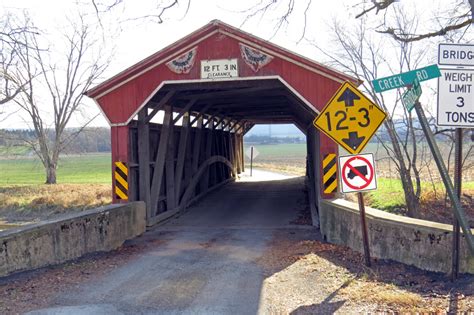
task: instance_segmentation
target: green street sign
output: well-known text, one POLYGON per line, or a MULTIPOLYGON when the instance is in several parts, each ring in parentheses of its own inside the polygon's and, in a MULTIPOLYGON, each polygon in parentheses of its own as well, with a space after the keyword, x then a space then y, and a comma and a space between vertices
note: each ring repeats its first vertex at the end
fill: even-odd
POLYGON ((407 89, 402 96, 402 102, 409 112, 414 108, 415 104, 418 100, 422 93, 421 85, 420 84, 417 78, 413 82, 412 88, 407 89))
POLYGON ((441 76, 440 70, 436 64, 404 73, 403 73, 371 81, 375 91, 379 93, 389 90, 403 87, 413 83, 416 78, 419 82, 428 80, 436 78, 441 76))

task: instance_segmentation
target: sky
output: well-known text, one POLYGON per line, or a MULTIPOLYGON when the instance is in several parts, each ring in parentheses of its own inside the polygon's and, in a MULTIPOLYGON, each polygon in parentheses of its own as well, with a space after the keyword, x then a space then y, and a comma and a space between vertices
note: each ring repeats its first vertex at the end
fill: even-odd
MULTIPOLYGON (((192 0, 188 12, 185 3, 166 12, 164 21, 160 24, 136 18, 148 14, 156 1, 150 0, 135 1, 125 0, 125 5, 107 15, 101 15, 102 27, 97 26, 98 33, 103 29, 107 33, 104 54, 114 51, 110 65, 103 76, 103 80, 108 78, 176 41, 213 20, 218 19, 236 27, 240 27, 245 31, 312 59, 324 62, 326 58, 306 40, 301 40, 304 27, 302 13, 306 6, 306 1, 302 0, 296 1, 295 10, 289 19, 289 25, 283 27, 275 33, 275 18, 283 7, 273 9, 263 18, 256 16, 242 24, 247 14, 244 10, 252 7, 258 1, 252 0, 229 1, 225 0, 192 0)), ((94 12, 89 0, 66 1, 62 0, 0 0, 0 9, 20 14, 23 10, 27 10, 37 26, 44 30, 52 42, 61 40, 60 31, 68 16, 75 13, 80 8, 94 18, 94 12)), ((341 19, 349 24, 356 22, 355 15, 361 12, 360 7, 353 7, 358 1, 339 0, 329 1, 313 1, 306 27, 306 36, 324 49, 332 46, 332 38, 328 26, 334 18, 341 19)), ((82 121, 99 113, 96 105, 90 100, 86 99, 83 114, 77 115, 69 126, 80 125, 82 121)), ((0 119, 0 128, 21 128, 27 126, 26 118, 19 114, 14 114, 5 119, 0 119)), ((106 120, 100 116, 93 121, 94 126, 107 126, 106 120)), ((440 1, 423 1, 412 1, 422 7, 430 2, 430 8, 440 1)), ((427 14, 424 9, 421 14, 427 14)), ((434 52, 437 47, 432 47, 434 52)))

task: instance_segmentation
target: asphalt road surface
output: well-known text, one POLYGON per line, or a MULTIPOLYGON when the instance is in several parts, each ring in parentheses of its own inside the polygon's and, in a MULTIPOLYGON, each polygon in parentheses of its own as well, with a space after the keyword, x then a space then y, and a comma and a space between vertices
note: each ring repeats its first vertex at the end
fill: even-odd
POLYGON ((49 308, 33 311, 27 314, 248 314, 267 313, 270 306, 261 301, 262 284, 265 278, 262 268, 257 262, 265 251, 276 231, 287 230, 300 234, 316 233, 312 227, 290 225, 296 219, 304 201, 303 178, 290 178, 256 171, 253 178, 247 177, 242 181, 230 184, 212 193, 179 217, 155 228, 136 240, 138 242, 156 238, 164 241, 145 251, 122 266, 103 276, 66 291, 56 298, 49 308), (262 178, 274 180, 270 181, 255 181, 262 178))

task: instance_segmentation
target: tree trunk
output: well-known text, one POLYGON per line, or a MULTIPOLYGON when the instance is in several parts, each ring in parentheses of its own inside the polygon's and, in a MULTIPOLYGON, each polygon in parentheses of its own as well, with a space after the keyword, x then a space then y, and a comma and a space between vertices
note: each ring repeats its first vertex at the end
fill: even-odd
POLYGON ((54 165, 48 165, 46 168, 46 180, 45 184, 56 184, 56 166, 54 165))
POLYGON ((404 171, 400 171, 402 185, 404 192, 405 200, 408 212, 408 216, 416 218, 419 217, 420 208, 420 204, 419 199, 416 194, 411 176, 406 168, 404 171))
POLYGON ((416 194, 413 184, 412 178, 410 172, 405 163, 400 143, 397 137, 395 125, 391 119, 387 119, 384 123, 391 140, 392 145, 395 158, 398 162, 401 182, 403 187, 406 205, 408 212, 408 216, 416 218, 419 217, 420 208, 420 204, 419 199, 416 194))

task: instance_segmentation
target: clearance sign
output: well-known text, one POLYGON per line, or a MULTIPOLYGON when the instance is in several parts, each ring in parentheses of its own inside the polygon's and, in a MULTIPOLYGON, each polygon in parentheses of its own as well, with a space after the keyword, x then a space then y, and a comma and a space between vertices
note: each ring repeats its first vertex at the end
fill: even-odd
POLYGON ((314 121, 313 125, 326 134, 347 151, 352 154, 356 154, 360 153, 370 140, 386 117, 386 113, 349 82, 345 82, 339 89, 314 121))

